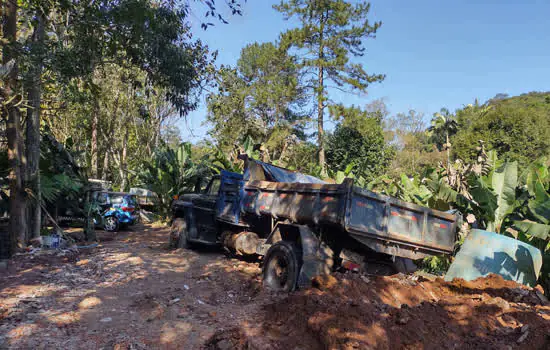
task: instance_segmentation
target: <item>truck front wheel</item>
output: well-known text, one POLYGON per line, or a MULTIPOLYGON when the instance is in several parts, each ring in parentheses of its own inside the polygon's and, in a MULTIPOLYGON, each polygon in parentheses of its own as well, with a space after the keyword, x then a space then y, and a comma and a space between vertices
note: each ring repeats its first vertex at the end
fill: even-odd
POLYGON ((263 285, 268 288, 277 291, 289 292, 296 289, 298 278, 302 263, 302 253, 300 249, 295 243, 286 241, 280 241, 270 247, 265 257, 263 267, 263 285))

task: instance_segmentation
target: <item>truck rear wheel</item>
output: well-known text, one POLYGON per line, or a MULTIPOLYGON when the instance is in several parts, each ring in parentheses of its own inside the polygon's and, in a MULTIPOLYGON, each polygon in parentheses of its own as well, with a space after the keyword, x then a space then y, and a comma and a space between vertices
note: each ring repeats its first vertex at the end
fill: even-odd
POLYGON ((270 247, 265 257, 263 267, 263 285, 268 288, 277 291, 289 292, 296 289, 298 278, 302 263, 302 252, 295 243, 286 241, 280 241, 270 247))

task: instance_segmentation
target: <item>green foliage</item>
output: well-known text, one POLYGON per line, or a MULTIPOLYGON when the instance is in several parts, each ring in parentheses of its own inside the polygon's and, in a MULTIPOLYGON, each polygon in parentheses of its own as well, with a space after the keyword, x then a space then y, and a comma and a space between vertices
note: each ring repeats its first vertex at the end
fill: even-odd
MULTIPOLYGON (((534 162, 528 166, 523 175, 519 176, 517 162, 501 161, 493 150, 486 155, 478 151, 481 162, 470 165, 463 165, 459 160, 449 168, 441 167, 428 169, 422 178, 409 178, 403 175, 398 179, 393 179, 383 176, 369 183, 367 188, 397 197, 403 200, 441 210, 458 209, 468 220, 475 219, 479 228, 485 229, 508 235, 538 247, 542 251, 544 259, 541 282, 548 290, 550 286, 550 211, 550 175, 544 159, 534 162)), ((448 267, 448 260, 435 257, 424 261, 424 268, 433 272, 440 272, 448 267)))
POLYGON ((83 184, 78 179, 62 173, 61 174, 47 175, 41 175, 41 189, 42 199, 47 203, 54 203, 63 196, 63 201, 77 200, 83 188, 83 184))
POLYGON ((451 145, 449 143, 449 137, 453 136, 458 130, 458 123, 455 116, 450 113, 448 109, 442 108, 440 112, 434 113, 433 117, 431 121, 431 125, 428 130, 430 136, 432 140, 436 145, 440 151, 450 149, 451 145))
POLYGON ((183 143, 175 149, 169 148, 165 146, 160 147, 156 150, 152 159, 137 176, 143 186, 157 193, 161 198, 165 207, 164 209, 167 210, 173 196, 188 192, 193 192, 197 183, 201 184, 205 184, 208 177, 212 175, 212 170, 206 163, 202 162, 197 163, 192 160, 192 147, 190 143, 183 143))
POLYGON ((290 153, 286 165, 289 169, 312 175, 322 179, 322 170, 317 161, 317 147, 315 144, 308 142, 299 142, 293 148, 290 153))
POLYGON ((382 174, 387 168, 391 161, 393 154, 393 149, 386 145, 379 121, 374 119, 363 121, 372 125, 368 130, 368 134, 363 134, 359 131, 351 127, 340 124, 336 126, 335 132, 328 136, 327 149, 327 163, 329 170, 333 172, 344 171, 349 167, 353 168, 353 173, 358 176, 362 177, 369 181, 382 174))
MULTIPOLYGON (((384 75, 378 74, 367 74, 362 65, 350 62, 350 56, 362 56, 365 51, 363 40, 367 38, 373 38, 382 22, 371 23, 367 18, 370 8, 370 4, 366 2, 353 3, 341 0, 312 1, 308 0, 285 0, 273 7, 285 16, 285 19, 295 18, 299 21, 300 27, 289 30, 281 34, 281 46, 286 47, 294 47, 305 52, 299 63, 300 67, 307 68, 316 68, 323 67, 328 79, 333 80, 338 87, 348 86, 363 92, 370 83, 378 82, 384 79, 384 75)), ((317 93, 324 94, 323 90, 317 93)))
POLYGON ((212 126, 210 133, 224 151, 230 151, 235 145, 237 141, 242 140, 248 136, 267 146, 272 160, 280 160, 284 155, 285 145, 294 138, 302 138, 304 124, 300 115, 295 112, 296 108, 302 105, 304 96, 303 87, 300 83, 295 58, 272 43, 254 43, 243 48, 236 68, 222 67, 217 74, 218 91, 208 96, 208 111, 207 120, 212 126))
POLYGON ((383 119, 386 140, 396 148, 396 154, 389 170, 389 175, 393 177, 399 177, 403 172, 409 176, 421 176, 426 169, 436 167, 438 163, 444 161, 445 157, 444 153, 438 151, 436 147, 432 144, 431 138, 426 131, 427 126, 424 118, 424 114, 411 109, 406 113, 398 113, 393 116, 387 116, 383 119))
POLYGON ((297 66, 307 80, 305 83, 313 93, 311 101, 314 105, 317 112, 317 142, 319 149, 318 156, 322 174, 326 176, 324 121, 325 116, 324 111, 330 99, 328 95, 328 81, 334 82, 336 88, 344 91, 348 89, 360 92, 365 92, 369 84, 382 81, 386 76, 379 74, 368 74, 362 64, 352 62, 351 57, 364 56, 365 48, 363 43, 366 38, 374 38, 381 22, 370 23, 368 19, 370 4, 366 2, 354 2, 339 0, 325 0, 321 1, 303 0, 282 0, 279 5, 273 5, 274 9, 282 13, 286 19, 293 19, 300 23, 298 27, 287 30, 280 35, 281 48, 297 53, 297 66))
POLYGON ((489 176, 490 176, 492 183, 492 188, 497 198, 497 204, 494 221, 489 223, 487 228, 491 231, 500 233, 501 231, 502 225, 507 215, 511 214, 514 210, 516 205, 516 188, 518 185, 518 171, 516 162, 507 162, 502 166, 493 170, 489 176))
POLYGON ((230 153, 224 152, 222 148, 218 146, 212 146, 212 152, 206 159, 211 169, 217 173, 223 170, 234 172, 242 172, 244 169, 244 165, 243 161, 239 159, 239 156, 245 154, 254 159, 261 159, 260 151, 252 138, 249 135, 241 144, 236 146, 230 153))
MULTIPOLYGON (((85 177, 82 176, 80 167, 75 160, 74 154, 69 151, 48 133, 43 133, 42 138, 40 160, 41 186, 41 198, 46 205, 50 206, 60 202, 78 207, 78 199, 83 196, 85 177)), ((33 193, 33 196, 38 197, 38 194, 33 193)))
POLYGON ((541 157, 549 154, 550 150, 550 102, 549 93, 533 93, 502 99, 494 99, 482 105, 476 102, 456 111, 459 128, 458 132, 451 139, 455 155, 459 158, 469 161, 475 159, 478 140, 483 140, 489 149, 497 151, 504 160, 517 161, 520 166, 524 166, 541 157))
POLYGON ((158 3, 148 0, 102 0, 73 4, 67 9, 71 16, 71 45, 59 45, 51 60, 51 68, 66 79, 77 77, 91 76, 97 67, 108 61, 123 67, 137 67, 146 73, 149 80, 166 89, 166 97, 183 115, 196 107, 197 100, 193 94, 201 90, 203 79, 200 79, 207 71, 210 64, 208 48, 199 41, 191 42, 189 29, 185 23, 185 12, 175 7, 173 3, 162 2, 158 3))
POLYGON ((431 256, 433 257, 428 257, 422 260, 420 267, 427 272, 437 275, 442 275, 449 269, 451 262, 450 256, 431 256))
POLYGON ((474 200, 474 205, 472 208, 472 213, 481 224, 486 226, 489 223, 495 221, 495 213, 498 207, 497 196, 491 187, 491 181, 486 177, 474 175, 471 175, 469 182, 469 190, 474 200))
POLYGON ((375 134, 381 133, 382 111, 362 109, 353 105, 350 107, 346 107, 342 104, 329 105, 329 112, 331 117, 343 126, 352 128, 356 130, 366 137, 375 134))

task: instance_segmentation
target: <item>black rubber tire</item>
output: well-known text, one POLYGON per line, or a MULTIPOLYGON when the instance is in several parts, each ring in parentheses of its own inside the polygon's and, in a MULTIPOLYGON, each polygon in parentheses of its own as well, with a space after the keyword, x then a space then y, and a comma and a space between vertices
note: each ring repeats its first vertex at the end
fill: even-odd
POLYGON ((175 218, 172 223, 170 235, 170 246, 177 248, 183 248, 187 249, 191 247, 190 246, 188 240, 188 234, 187 223, 185 219, 181 218, 175 218))
POLYGON ((302 263, 302 252, 298 245, 292 242, 286 241, 280 241, 270 247, 264 259, 263 268, 263 285, 271 290, 283 292, 290 292, 296 289, 302 263))
POLYGON ((105 231, 111 232, 115 232, 119 231, 120 227, 120 224, 118 218, 115 217, 117 216, 110 216, 105 218, 104 219, 104 223, 103 227, 105 231))

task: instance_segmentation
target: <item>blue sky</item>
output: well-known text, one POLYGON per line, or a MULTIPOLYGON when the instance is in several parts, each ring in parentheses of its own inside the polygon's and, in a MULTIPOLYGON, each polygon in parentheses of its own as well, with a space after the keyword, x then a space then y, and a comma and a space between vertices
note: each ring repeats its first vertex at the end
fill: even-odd
MULTIPOLYGON (((549 91, 550 85, 550 0, 438 0, 420 0, 416 1, 400 0, 371 0, 371 19, 383 21, 376 38, 365 40, 366 55, 356 61, 363 63, 369 73, 382 73, 388 75, 383 82, 370 87, 366 96, 335 94, 332 99, 345 104, 364 105, 377 98, 384 98, 392 114, 412 109, 425 113, 427 118, 444 106, 452 110, 472 102, 476 98, 483 102, 500 92, 515 95, 532 91, 549 91)), ((243 6, 243 16, 227 17, 229 24, 218 23, 204 31, 200 27, 204 10, 197 9, 192 17, 194 35, 219 52, 217 64, 235 64, 243 47, 250 43, 273 41, 277 39, 280 32, 294 25, 286 20, 270 6, 280 1, 248 0, 243 6)), ((203 126, 206 110, 204 99, 201 107, 178 124, 184 141, 196 142, 205 139, 208 126, 203 126)))

